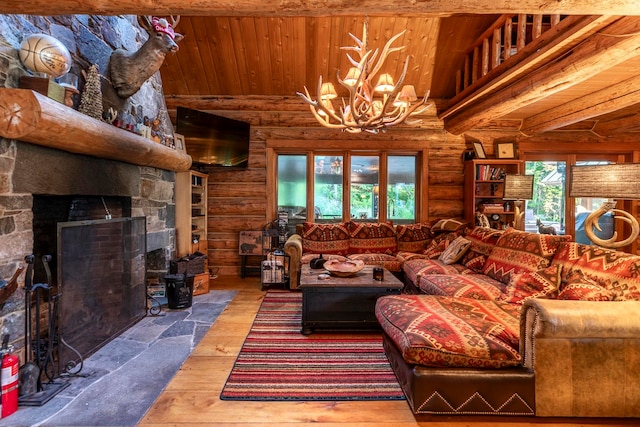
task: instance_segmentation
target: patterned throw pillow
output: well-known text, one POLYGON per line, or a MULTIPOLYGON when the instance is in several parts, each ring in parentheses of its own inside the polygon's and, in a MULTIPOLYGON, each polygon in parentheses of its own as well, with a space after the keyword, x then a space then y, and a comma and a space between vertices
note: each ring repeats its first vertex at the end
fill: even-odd
POLYGON ((588 278, 584 274, 580 269, 573 269, 569 274, 567 280, 568 280, 567 284, 563 286, 558 296, 558 299, 565 300, 599 301, 612 301, 616 299, 616 295, 614 291, 604 288, 595 281, 588 278))
POLYGON ((449 244, 459 236, 459 233, 451 233, 441 234, 435 237, 431 242, 428 248, 423 251, 423 252, 428 258, 433 259, 439 258, 439 257, 449 245, 449 244))
POLYGON ((488 257, 491 253, 498 240, 502 235, 504 231, 481 227, 476 227, 464 236, 471 242, 471 245, 465 253, 460 261, 464 266, 476 272, 481 272, 485 264, 488 257))
POLYGON ((499 300, 502 301, 517 304, 521 304, 526 300, 532 298, 555 298, 560 284, 560 277, 561 267, 558 265, 553 265, 545 269, 534 272, 521 273, 513 275, 511 282, 505 289, 505 293, 500 296, 499 300))
POLYGON ((418 223, 416 224, 407 224, 409 225, 400 224, 396 226, 397 238, 397 250, 399 251, 417 253, 427 248, 428 245, 432 239, 431 230, 431 223, 418 223))
MULTIPOLYGON (((640 256, 595 246, 588 246, 582 253, 579 259, 573 265, 570 274, 575 270, 581 270, 584 276, 594 281, 602 288, 613 291, 616 295, 616 300, 640 300, 640 256)), ((572 281, 567 279, 567 284, 572 281)))
POLYGON ((394 255, 397 251, 397 237, 395 229, 391 223, 363 223, 350 221, 352 222, 347 223, 350 237, 349 242, 349 254, 380 253, 394 255))
POLYGON ((323 224, 304 222, 302 232, 302 241, 303 253, 324 254, 349 255, 349 231, 345 223, 327 224, 323 224))
POLYGON ((469 222, 458 219, 442 219, 436 222, 431 228, 431 233, 449 232, 462 231, 465 227, 469 226, 469 222))
POLYGON ((548 267, 560 244, 571 239, 571 235, 558 235, 536 234, 517 230, 510 228, 500 237, 488 258, 483 269, 483 273, 506 284, 510 282, 513 275, 518 273, 531 272, 544 269, 548 267))
POLYGON ((471 244, 471 242, 465 238, 461 236, 459 236, 451 242, 445 250, 441 254, 438 259, 445 264, 451 264, 455 263, 460 260, 471 244))

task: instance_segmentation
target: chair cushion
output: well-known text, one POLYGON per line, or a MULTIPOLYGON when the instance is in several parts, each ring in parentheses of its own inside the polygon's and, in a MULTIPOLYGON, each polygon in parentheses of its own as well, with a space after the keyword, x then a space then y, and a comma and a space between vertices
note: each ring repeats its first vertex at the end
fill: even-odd
POLYGON ((348 229, 346 223, 324 224, 304 222, 302 229, 302 241, 303 253, 324 254, 333 254, 346 256, 349 252, 349 246, 350 238, 348 229))
POLYGON ((363 223, 351 221, 348 226, 350 236, 349 243, 349 253, 353 254, 376 253, 394 255, 397 251, 397 237, 395 229, 391 223, 363 223))
POLYGON ((508 285, 514 274, 537 271, 548 267, 560 244, 571 239, 571 235, 558 235, 536 234, 521 231, 510 228, 500 237, 488 258, 483 269, 483 273, 508 285))
POLYGON ((375 310, 376 316, 383 329, 400 351, 405 361, 410 364, 427 366, 446 367, 501 368, 521 365, 521 357, 518 352, 519 342, 519 315, 521 306, 493 301, 425 295, 393 295, 378 298, 375 310))

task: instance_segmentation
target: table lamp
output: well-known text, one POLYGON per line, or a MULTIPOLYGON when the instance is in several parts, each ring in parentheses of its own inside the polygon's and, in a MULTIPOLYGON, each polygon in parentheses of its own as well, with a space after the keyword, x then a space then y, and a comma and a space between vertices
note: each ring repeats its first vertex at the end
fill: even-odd
POLYGON ((613 249, 625 246, 635 241, 640 233, 640 227, 636 218, 624 210, 615 209, 617 200, 635 200, 640 199, 640 164, 632 163, 616 164, 581 166, 573 165, 571 169, 570 197, 583 197, 608 199, 601 207, 594 211, 585 219, 585 235, 596 245, 613 249), (595 233, 594 229, 602 231, 599 225, 600 217, 609 212, 620 213, 619 219, 629 224, 631 228, 631 233, 629 237, 623 240, 617 241, 617 232, 614 232, 612 237, 608 239, 600 239, 595 233))
POLYGON ((515 211, 513 228, 520 230, 524 230, 525 200, 531 199, 533 195, 533 175, 510 175, 505 175, 503 200, 515 200, 515 211))

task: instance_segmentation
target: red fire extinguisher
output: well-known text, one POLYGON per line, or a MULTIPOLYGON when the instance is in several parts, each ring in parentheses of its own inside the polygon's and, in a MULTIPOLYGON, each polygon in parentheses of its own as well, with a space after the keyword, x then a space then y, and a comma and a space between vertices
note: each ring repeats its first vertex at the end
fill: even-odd
POLYGON ((3 343, 1 351, 2 357, 0 378, 1 390, 1 417, 4 418, 16 412, 18 407, 19 358, 16 354, 12 353, 13 348, 7 344, 9 336, 5 335, 3 339, 3 343))

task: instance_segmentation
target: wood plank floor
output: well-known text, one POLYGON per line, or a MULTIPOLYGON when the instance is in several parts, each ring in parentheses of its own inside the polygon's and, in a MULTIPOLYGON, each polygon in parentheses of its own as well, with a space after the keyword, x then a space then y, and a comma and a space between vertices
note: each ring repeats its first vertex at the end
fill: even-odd
POLYGON ((264 295, 258 278, 220 277, 210 282, 210 289, 231 289, 239 292, 224 311, 141 421, 139 427, 179 427, 228 426, 232 427, 263 426, 293 427, 311 425, 321 427, 407 427, 411 426, 448 427, 472 426, 477 427, 501 427, 542 425, 549 426, 606 426, 639 425, 639 420, 588 420, 563 419, 559 420, 501 417, 486 417, 414 416, 405 401, 352 402, 262 402, 220 401, 219 395, 253 321, 264 295))

